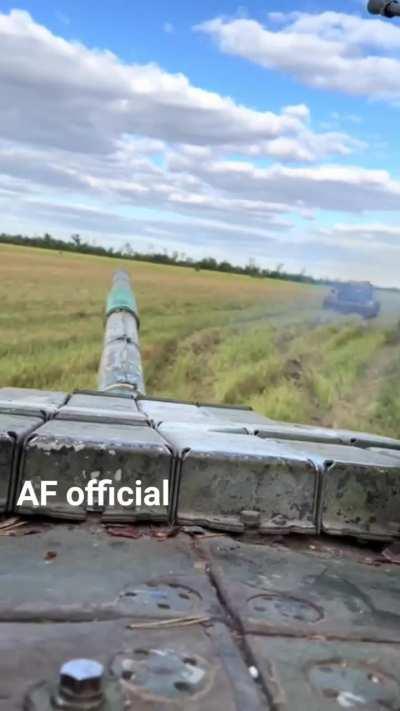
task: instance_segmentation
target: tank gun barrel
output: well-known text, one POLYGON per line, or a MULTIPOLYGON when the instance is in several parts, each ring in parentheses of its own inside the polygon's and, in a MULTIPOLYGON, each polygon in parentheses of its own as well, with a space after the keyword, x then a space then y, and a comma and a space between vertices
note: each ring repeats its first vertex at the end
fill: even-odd
POLYGON ((123 392, 130 391, 135 394, 144 394, 145 390, 139 341, 139 330, 140 324, 138 308, 128 273, 121 271, 116 271, 113 276, 113 283, 106 302, 106 321, 103 351, 98 374, 98 390, 103 391, 123 392))
POLYGON ((381 15, 390 18, 397 16, 400 16, 400 2, 397 0, 369 0, 368 5, 368 11, 372 14, 377 15, 381 15))

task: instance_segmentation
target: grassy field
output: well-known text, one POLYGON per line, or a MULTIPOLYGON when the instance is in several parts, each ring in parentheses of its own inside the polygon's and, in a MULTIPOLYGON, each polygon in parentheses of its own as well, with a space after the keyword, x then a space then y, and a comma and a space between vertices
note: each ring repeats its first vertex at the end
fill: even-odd
POLYGON ((321 310, 325 290, 321 287, 143 263, 125 262, 88 256, 0 245, 0 385, 70 390, 77 388, 95 388, 97 370, 102 344, 104 304, 113 271, 121 265, 129 271, 133 279, 142 317, 141 342, 148 393, 193 400, 245 403, 273 418, 363 429, 400 436, 400 295, 382 294, 382 316, 367 324, 358 317, 343 317, 321 310))

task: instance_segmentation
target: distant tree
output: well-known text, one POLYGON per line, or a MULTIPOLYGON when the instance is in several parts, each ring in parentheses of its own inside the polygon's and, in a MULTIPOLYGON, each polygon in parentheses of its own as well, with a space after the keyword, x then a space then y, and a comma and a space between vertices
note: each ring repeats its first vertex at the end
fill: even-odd
POLYGON ((82 245, 82 241, 80 235, 77 233, 71 235, 71 239, 74 243, 77 248, 78 248, 82 245))
POLYGON ((132 245, 128 242, 126 242, 123 248, 123 252, 128 256, 131 257, 134 255, 134 251, 132 245))
MULTIPOLYGON (((226 260, 219 262, 214 257, 205 257, 197 260, 187 257, 185 253, 173 252, 171 256, 165 248, 162 252, 156 252, 153 244, 148 244, 148 251, 142 252, 136 252, 129 242, 117 249, 113 247, 106 248, 96 244, 95 240, 87 241, 83 240, 80 235, 75 232, 68 241, 53 237, 48 232, 41 236, 30 237, 23 235, 9 235, 3 232, 0 236, 0 242, 2 243, 56 250, 60 253, 69 252, 77 252, 119 259, 123 258, 134 259, 139 261, 178 265, 188 268, 193 268, 197 271, 206 270, 246 274, 259 278, 283 279, 288 281, 329 285, 335 284, 332 280, 322 279, 316 279, 307 275, 305 269, 298 273, 289 273, 284 271, 284 263, 279 263, 275 269, 260 268, 252 257, 246 266, 235 265, 226 260)), ((399 292, 394 287, 392 291, 399 292)))

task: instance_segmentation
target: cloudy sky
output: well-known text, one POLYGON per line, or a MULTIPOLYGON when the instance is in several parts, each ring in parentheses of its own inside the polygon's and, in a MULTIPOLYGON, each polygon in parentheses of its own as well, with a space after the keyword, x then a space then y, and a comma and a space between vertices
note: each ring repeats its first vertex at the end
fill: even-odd
POLYGON ((0 0, 0 231, 34 234, 46 231, 64 237, 78 231, 87 239, 118 247, 128 242, 136 249, 175 250, 194 256, 209 255, 241 264, 253 259, 260 265, 273 267, 282 262, 287 270, 302 270, 317 276, 370 279, 378 284, 400 286, 400 21, 369 18, 361 0, 307 0, 250 0, 241 6, 230 0, 187 2, 180 0, 149 0, 145 3, 120 0, 104 3, 93 0, 22 0, 17 4, 0 0))

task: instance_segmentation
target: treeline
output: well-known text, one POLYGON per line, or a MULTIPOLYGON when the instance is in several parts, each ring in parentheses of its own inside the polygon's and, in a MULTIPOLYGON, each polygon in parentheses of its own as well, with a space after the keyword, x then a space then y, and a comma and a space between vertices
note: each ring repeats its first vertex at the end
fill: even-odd
MULTIPOLYGON (((84 241, 79 234, 72 234, 69 241, 56 238, 47 233, 42 236, 29 237, 25 235, 10 235, 4 233, 0 235, 0 243, 5 243, 21 246, 36 247, 58 251, 59 253, 68 252, 75 252, 111 258, 157 263, 168 265, 180 266, 197 270, 205 270, 246 275, 259 278, 279 279, 288 281, 321 285, 334 287, 347 280, 335 279, 319 279, 306 274, 305 270, 299 273, 291 273, 284 270, 284 264, 279 264, 273 269, 261 268, 251 258, 246 266, 233 265, 226 260, 218 261, 211 257, 196 260, 186 255, 175 252, 170 253, 166 250, 161 253, 153 252, 137 252, 128 241, 122 249, 107 248, 84 241)), ((400 289, 396 287, 374 287, 380 291, 399 293, 400 289)))
POLYGON ((74 252, 114 258, 179 266, 201 270, 205 270, 248 275, 254 277, 276 279, 307 283, 322 283, 321 281, 303 273, 291 273, 284 271, 284 265, 280 264, 274 269, 261 268, 252 260, 245 266, 232 265, 228 260, 218 261, 211 257, 196 260, 186 255, 175 252, 169 254, 166 250, 162 253, 152 252, 137 252, 128 242, 122 249, 108 248, 84 241, 79 234, 72 235, 69 241, 56 238, 47 233, 42 236, 29 237, 25 235, 10 235, 4 233, 0 235, 0 243, 6 243, 21 246, 36 247, 53 250, 60 252, 74 252))

